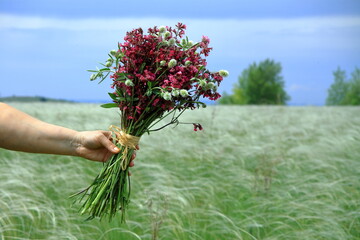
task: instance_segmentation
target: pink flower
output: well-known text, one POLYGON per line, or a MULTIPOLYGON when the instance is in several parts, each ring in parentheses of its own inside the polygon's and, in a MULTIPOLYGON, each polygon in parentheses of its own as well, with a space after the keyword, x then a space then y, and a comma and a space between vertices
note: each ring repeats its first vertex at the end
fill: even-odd
POLYGON ((202 42, 206 44, 209 44, 210 43, 210 39, 206 36, 202 36, 202 42))

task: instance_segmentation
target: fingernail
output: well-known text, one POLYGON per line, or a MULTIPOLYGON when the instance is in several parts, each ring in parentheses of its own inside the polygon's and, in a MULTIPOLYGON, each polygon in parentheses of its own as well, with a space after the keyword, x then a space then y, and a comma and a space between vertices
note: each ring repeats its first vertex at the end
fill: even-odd
POLYGON ((114 148, 115 151, 119 151, 119 148, 115 147, 114 148))

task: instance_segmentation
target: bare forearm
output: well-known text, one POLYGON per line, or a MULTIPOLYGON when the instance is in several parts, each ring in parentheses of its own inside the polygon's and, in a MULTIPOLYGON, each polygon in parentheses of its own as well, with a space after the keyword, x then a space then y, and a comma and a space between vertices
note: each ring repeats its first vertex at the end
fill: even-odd
POLYGON ((73 140, 77 132, 73 130, 43 122, 0 102, 0 147, 11 150, 38 153, 60 154, 67 155, 76 155, 75 148, 73 145, 73 140))

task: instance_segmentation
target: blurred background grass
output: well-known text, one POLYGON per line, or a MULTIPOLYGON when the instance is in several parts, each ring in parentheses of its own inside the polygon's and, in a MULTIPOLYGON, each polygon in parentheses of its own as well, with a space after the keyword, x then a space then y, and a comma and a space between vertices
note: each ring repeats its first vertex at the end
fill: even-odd
MULTIPOLYGON (((86 221, 77 212, 78 205, 73 205, 69 195, 87 186, 101 168, 101 164, 73 157, 22 153, 0 149, 0 239, 130 239, 286 239, 360 239, 360 107, 309 107, 211 106, 205 109, 187 112, 181 120, 185 122, 201 122, 205 130, 201 132, 194 132, 191 125, 181 125, 143 136, 132 173, 132 198, 127 217, 127 224, 120 225, 120 218, 111 222, 98 220, 86 221)), ((111 124, 118 124, 117 111, 104 109, 92 104, 48 103, 12 103, 11 105, 44 121, 78 130, 106 129, 111 124)))

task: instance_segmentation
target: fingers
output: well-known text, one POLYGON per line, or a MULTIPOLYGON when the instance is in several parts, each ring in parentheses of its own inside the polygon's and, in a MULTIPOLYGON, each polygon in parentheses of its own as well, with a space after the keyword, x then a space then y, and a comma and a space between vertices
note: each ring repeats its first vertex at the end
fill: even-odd
POLYGON ((102 131, 102 135, 100 135, 99 140, 102 145, 107 148, 110 152, 114 153, 118 153, 120 151, 110 140, 111 136, 111 132, 107 131, 102 131))
POLYGON ((108 152, 104 155, 104 156, 101 162, 107 162, 109 159, 110 161, 110 159, 112 155, 112 153, 108 152))
POLYGON ((134 160, 136 157, 136 151, 134 151, 132 155, 131 160, 134 160))
MULTIPOLYGON (((116 147, 110 139, 111 139, 112 133, 109 131, 101 131, 102 133, 99 138, 99 142, 110 152, 113 154, 117 153, 121 150, 117 147, 116 147)), ((136 149, 133 153, 131 157, 131 160, 129 164, 129 167, 133 167, 134 165, 134 161, 133 161, 136 157, 136 150, 138 150, 140 149, 139 145, 136 145, 136 149)), ((111 156, 111 154, 106 154, 106 159, 103 160, 107 161, 111 156)), ((130 175, 132 174, 130 173, 129 173, 130 175)))

